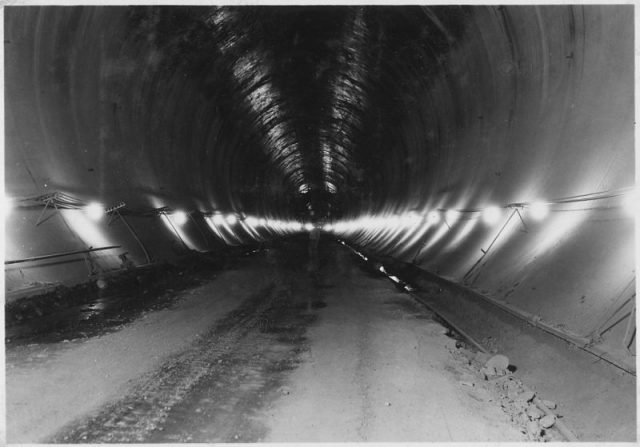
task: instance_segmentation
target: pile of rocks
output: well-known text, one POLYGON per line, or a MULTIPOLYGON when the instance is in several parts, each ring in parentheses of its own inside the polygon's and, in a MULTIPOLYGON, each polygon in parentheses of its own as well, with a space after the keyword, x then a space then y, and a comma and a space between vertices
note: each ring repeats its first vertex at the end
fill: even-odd
POLYGON ((461 377, 460 384, 471 388, 472 397, 482 397, 478 400, 488 401, 496 400, 510 419, 530 441, 546 442, 565 440, 550 430, 557 422, 557 416, 552 412, 557 406, 555 402, 539 399, 534 391, 527 388, 510 370, 509 360, 506 356, 498 354, 493 355, 481 352, 472 352, 461 346, 451 353, 458 358, 463 357, 465 373, 461 377))

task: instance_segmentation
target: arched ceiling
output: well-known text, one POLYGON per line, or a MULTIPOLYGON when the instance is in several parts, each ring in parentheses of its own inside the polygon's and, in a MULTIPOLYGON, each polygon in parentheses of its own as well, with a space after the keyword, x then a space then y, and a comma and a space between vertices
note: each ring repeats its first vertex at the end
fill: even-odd
POLYGON ((631 9, 602 6, 555 6, 257 7, 219 7, 140 6, 134 7, 10 7, 5 9, 6 147, 6 191, 16 197, 56 191, 143 206, 179 206, 203 211, 234 210, 259 215, 293 216, 314 210, 317 216, 337 216, 442 206, 473 207, 490 200, 497 203, 594 192, 633 184, 633 170, 621 160, 633 151, 633 95, 624 92, 633 84, 633 41, 627 37, 634 24, 631 9))

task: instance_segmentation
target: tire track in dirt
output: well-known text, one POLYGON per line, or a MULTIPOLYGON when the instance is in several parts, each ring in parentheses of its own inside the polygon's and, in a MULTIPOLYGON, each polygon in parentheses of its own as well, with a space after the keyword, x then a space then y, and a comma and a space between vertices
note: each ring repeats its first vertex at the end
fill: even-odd
POLYGON ((296 303, 286 290, 275 290, 273 284, 247 300, 237 309, 224 318, 206 335, 188 349, 168 360, 156 371, 142 378, 139 385, 127 396, 104 407, 96 413, 69 425, 55 435, 49 442, 56 443, 171 442, 205 442, 238 440, 241 436, 258 439, 265 430, 251 416, 254 410, 279 393, 275 390, 283 381, 288 371, 294 368, 305 349, 304 332, 316 315, 303 315, 304 303, 296 303))

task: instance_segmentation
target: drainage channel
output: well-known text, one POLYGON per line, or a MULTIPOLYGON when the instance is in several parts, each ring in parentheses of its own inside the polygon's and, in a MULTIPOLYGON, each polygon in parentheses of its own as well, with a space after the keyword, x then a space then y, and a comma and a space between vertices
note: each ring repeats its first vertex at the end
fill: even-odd
MULTIPOLYGON (((457 338, 467 342, 481 352, 488 355, 492 354, 491 352, 460 327, 447 318, 429 303, 421 296, 419 288, 402 279, 388 271, 382 263, 374 259, 367 256, 341 239, 339 243, 346 247, 359 257, 364 262, 373 266, 375 270, 386 276, 397 287, 401 289, 433 313, 442 325, 446 327, 457 338)), ((553 420, 552 427, 564 437, 568 442, 578 442, 579 440, 575 435, 552 410, 548 405, 544 404, 550 402, 542 399, 532 391, 519 381, 527 396, 532 398, 528 400, 535 405, 540 411, 553 420)), ((492 379, 487 379, 495 382, 502 381, 517 377, 511 371, 507 375, 492 379)))

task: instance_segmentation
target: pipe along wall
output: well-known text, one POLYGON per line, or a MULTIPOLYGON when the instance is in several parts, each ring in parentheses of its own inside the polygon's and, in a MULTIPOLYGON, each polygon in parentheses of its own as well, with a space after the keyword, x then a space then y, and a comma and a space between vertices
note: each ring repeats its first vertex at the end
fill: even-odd
POLYGON ((174 258, 186 250, 213 251, 302 231, 311 219, 294 208, 315 190, 323 190, 334 210, 322 217, 323 229, 365 250, 404 261, 469 288, 533 322, 541 323, 579 344, 595 347, 628 369, 635 370, 635 210, 633 5, 306 8, 5 7, 5 261, 114 245, 118 248, 85 254, 6 265, 5 282, 8 297, 49 284, 82 282, 111 270, 174 258), (85 207, 94 201, 110 212, 92 219, 85 207))

